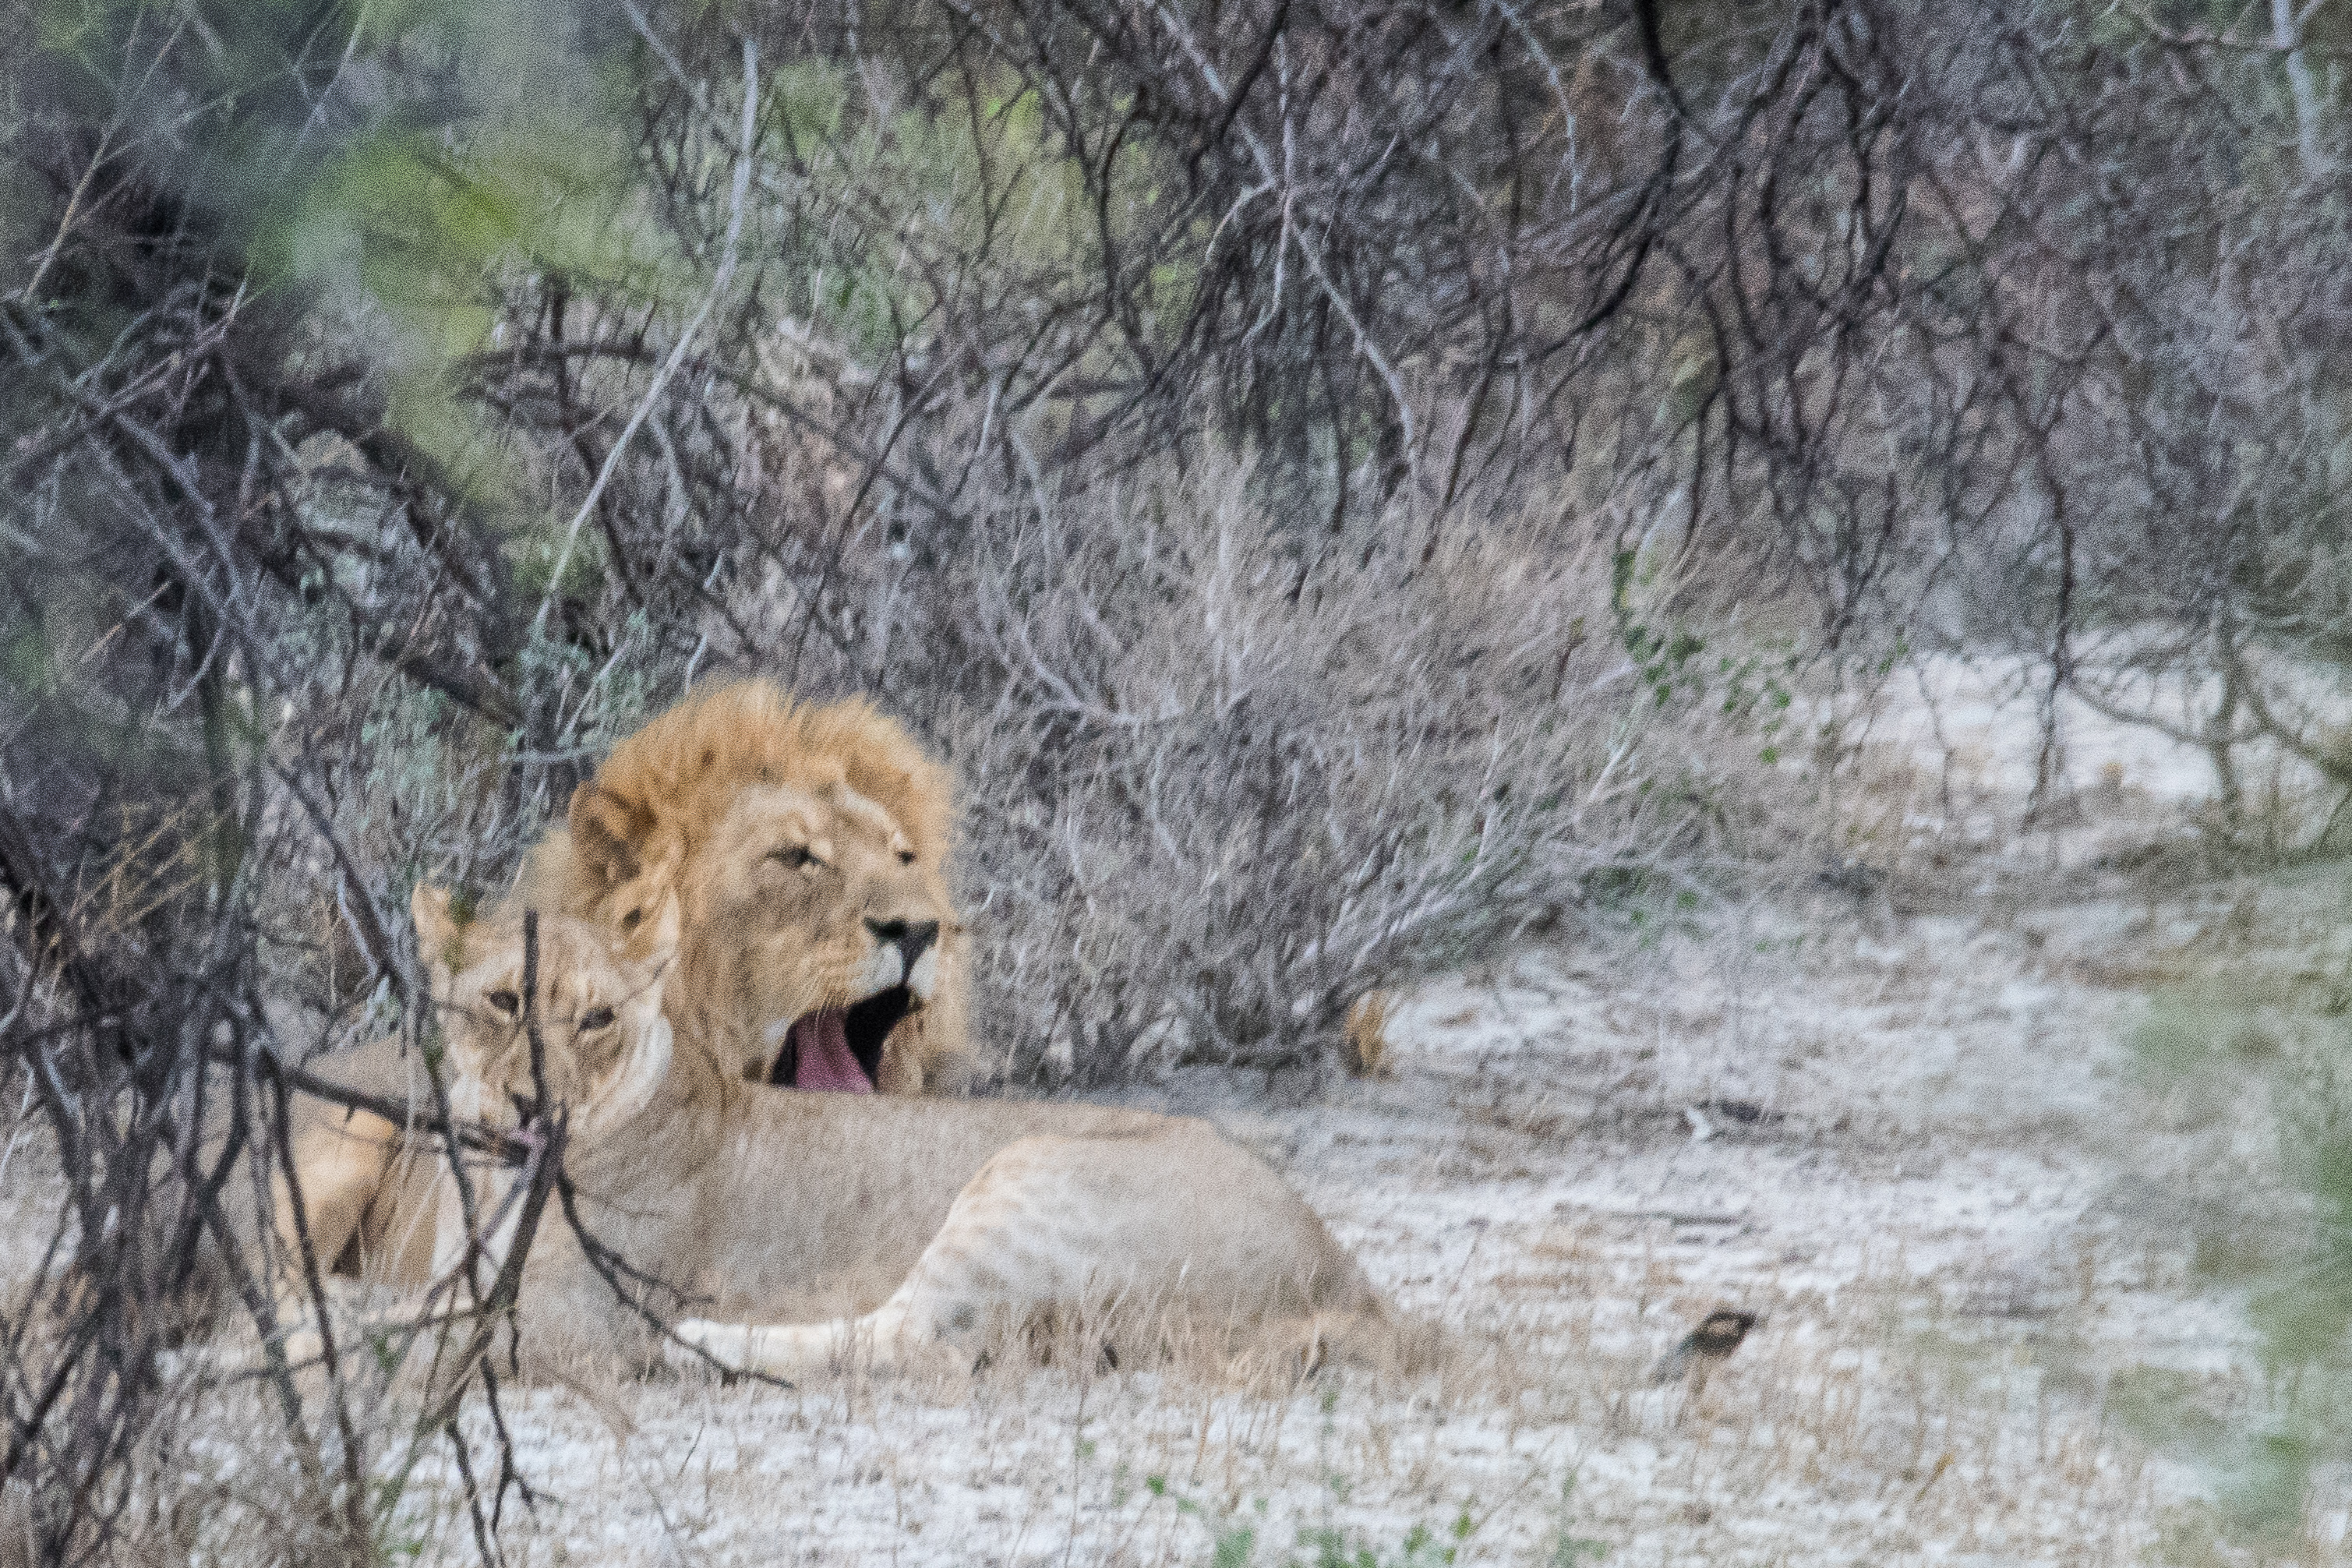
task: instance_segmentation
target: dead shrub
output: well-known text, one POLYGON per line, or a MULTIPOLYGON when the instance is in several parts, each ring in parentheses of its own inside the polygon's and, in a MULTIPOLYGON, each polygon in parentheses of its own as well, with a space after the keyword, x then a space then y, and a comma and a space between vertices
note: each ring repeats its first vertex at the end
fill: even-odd
POLYGON ((1101 1078, 1162 1064, 1205 1062, 1277 1068, 1312 1062, 1340 1039, 1349 1005, 1370 989, 1492 952, 1587 907, 1597 884, 1685 883, 1714 835, 1706 724, 1686 689, 1644 676, 1650 633, 1628 634, 1615 554, 1596 529, 1510 511, 1400 551, 1401 527, 1301 541, 1256 502, 1242 465, 1136 476, 1070 510, 1038 505, 987 535, 971 577, 971 635, 999 678, 947 722, 969 795, 968 879, 982 927, 987 1029, 1012 1074, 1101 1078), (1670 720, 1673 747, 1652 746, 1670 720))

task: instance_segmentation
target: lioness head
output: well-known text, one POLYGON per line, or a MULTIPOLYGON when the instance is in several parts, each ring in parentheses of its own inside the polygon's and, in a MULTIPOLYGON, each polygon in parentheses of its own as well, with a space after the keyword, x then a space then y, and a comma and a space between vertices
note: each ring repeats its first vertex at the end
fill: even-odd
POLYGON ((867 1092, 882 1079, 885 1052, 897 1032, 919 1026, 940 986, 943 943, 953 936, 952 915, 908 838, 887 811, 837 779, 818 789, 764 784, 741 791, 681 883, 688 937, 681 951, 681 973, 698 994, 728 997, 727 1015, 745 1021, 730 1047, 745 1075, 805 1089, 867 1092))
MULTIPOLYGON (((453 918, 448 892, 420 885, 412 898, 412 913, 452 1072, 450 1092, 452 1113, 502 1130, 527 1130, 541 1113, 559 1104, 570 1108, 575 1134, 599 1134, 646 1107, 670 1068, 672 1030, 661 1009, 663 963, 636 962, 626 954, 627 940, 607 929, 558 915, 539 920, 534 955, 519 921, 496 920, 461 925, 453 918), (535 1071, 527 1020, 539 1033, 541 1051, 535 1071)), ((666 903, 648 939, 675 941, 677 927, 675 900, 666 903)))
POLYGON ((677 897, 685 926, 678 970, 667 987, 669 1014, 721 1071, 806 1089, 911 1091, 954 1079, 964 1039, 967 939, 950 896, 950 775, 894 721, 860 700, 802 705, 771 683, 753 679, 703 691, 623 742, 572 801, 566 827, 537 850, 509 908, 527 899, 621 931, 635 955, 646 952, 645 923, 665 897, 677 897))

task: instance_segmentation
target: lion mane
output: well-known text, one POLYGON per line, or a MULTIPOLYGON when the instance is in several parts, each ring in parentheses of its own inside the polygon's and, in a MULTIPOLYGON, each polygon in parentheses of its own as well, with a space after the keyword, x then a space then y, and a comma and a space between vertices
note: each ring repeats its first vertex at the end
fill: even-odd
POLYGON ((949 770, 929 757, 895 721, 861 698, 818 705, 799 702, 772 681, 754 679, 723 685, 684 700, 619 743, 591 780, 573 794, 569 836, 558 832, 533 858, 520 892, 552 893, 565 912, 593 920, 614 888, 653 863, 682 861, 710 837, 742 788, 752 784, 793 784, 815 790, 840 781, 888 812, 926 859, 943 866, 951 850, 952 792, 949 770))

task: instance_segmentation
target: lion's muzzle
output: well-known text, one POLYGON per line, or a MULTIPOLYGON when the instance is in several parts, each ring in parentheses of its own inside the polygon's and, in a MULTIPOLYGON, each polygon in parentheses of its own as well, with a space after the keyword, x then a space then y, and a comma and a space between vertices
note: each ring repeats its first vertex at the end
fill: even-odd
POLYGON ((793 1021, 787 1028, 769 1034, 782 1046, 768 1070, 767 1082, 807 1090, 859 1093, 873 1092, 878 1084, 881 1059, 892 1030, 929 1002, 937 980, 939 922, 866 919, 865 924, 877 942, 857 980, 863 998, 845 1007, 819 1009, 793 1021))

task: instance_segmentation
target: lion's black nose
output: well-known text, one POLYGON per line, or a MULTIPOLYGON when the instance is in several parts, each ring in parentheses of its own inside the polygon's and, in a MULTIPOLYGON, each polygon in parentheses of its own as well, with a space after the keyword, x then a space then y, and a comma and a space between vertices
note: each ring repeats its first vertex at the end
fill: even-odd
POLYGON ((938 921, 910 921, 900 920, 878 920, 868 918, 865 923, 877 941, 898 946, 904 963, 910 969, 923 952, 934 944, 938 938, 940 928, 938 921))

